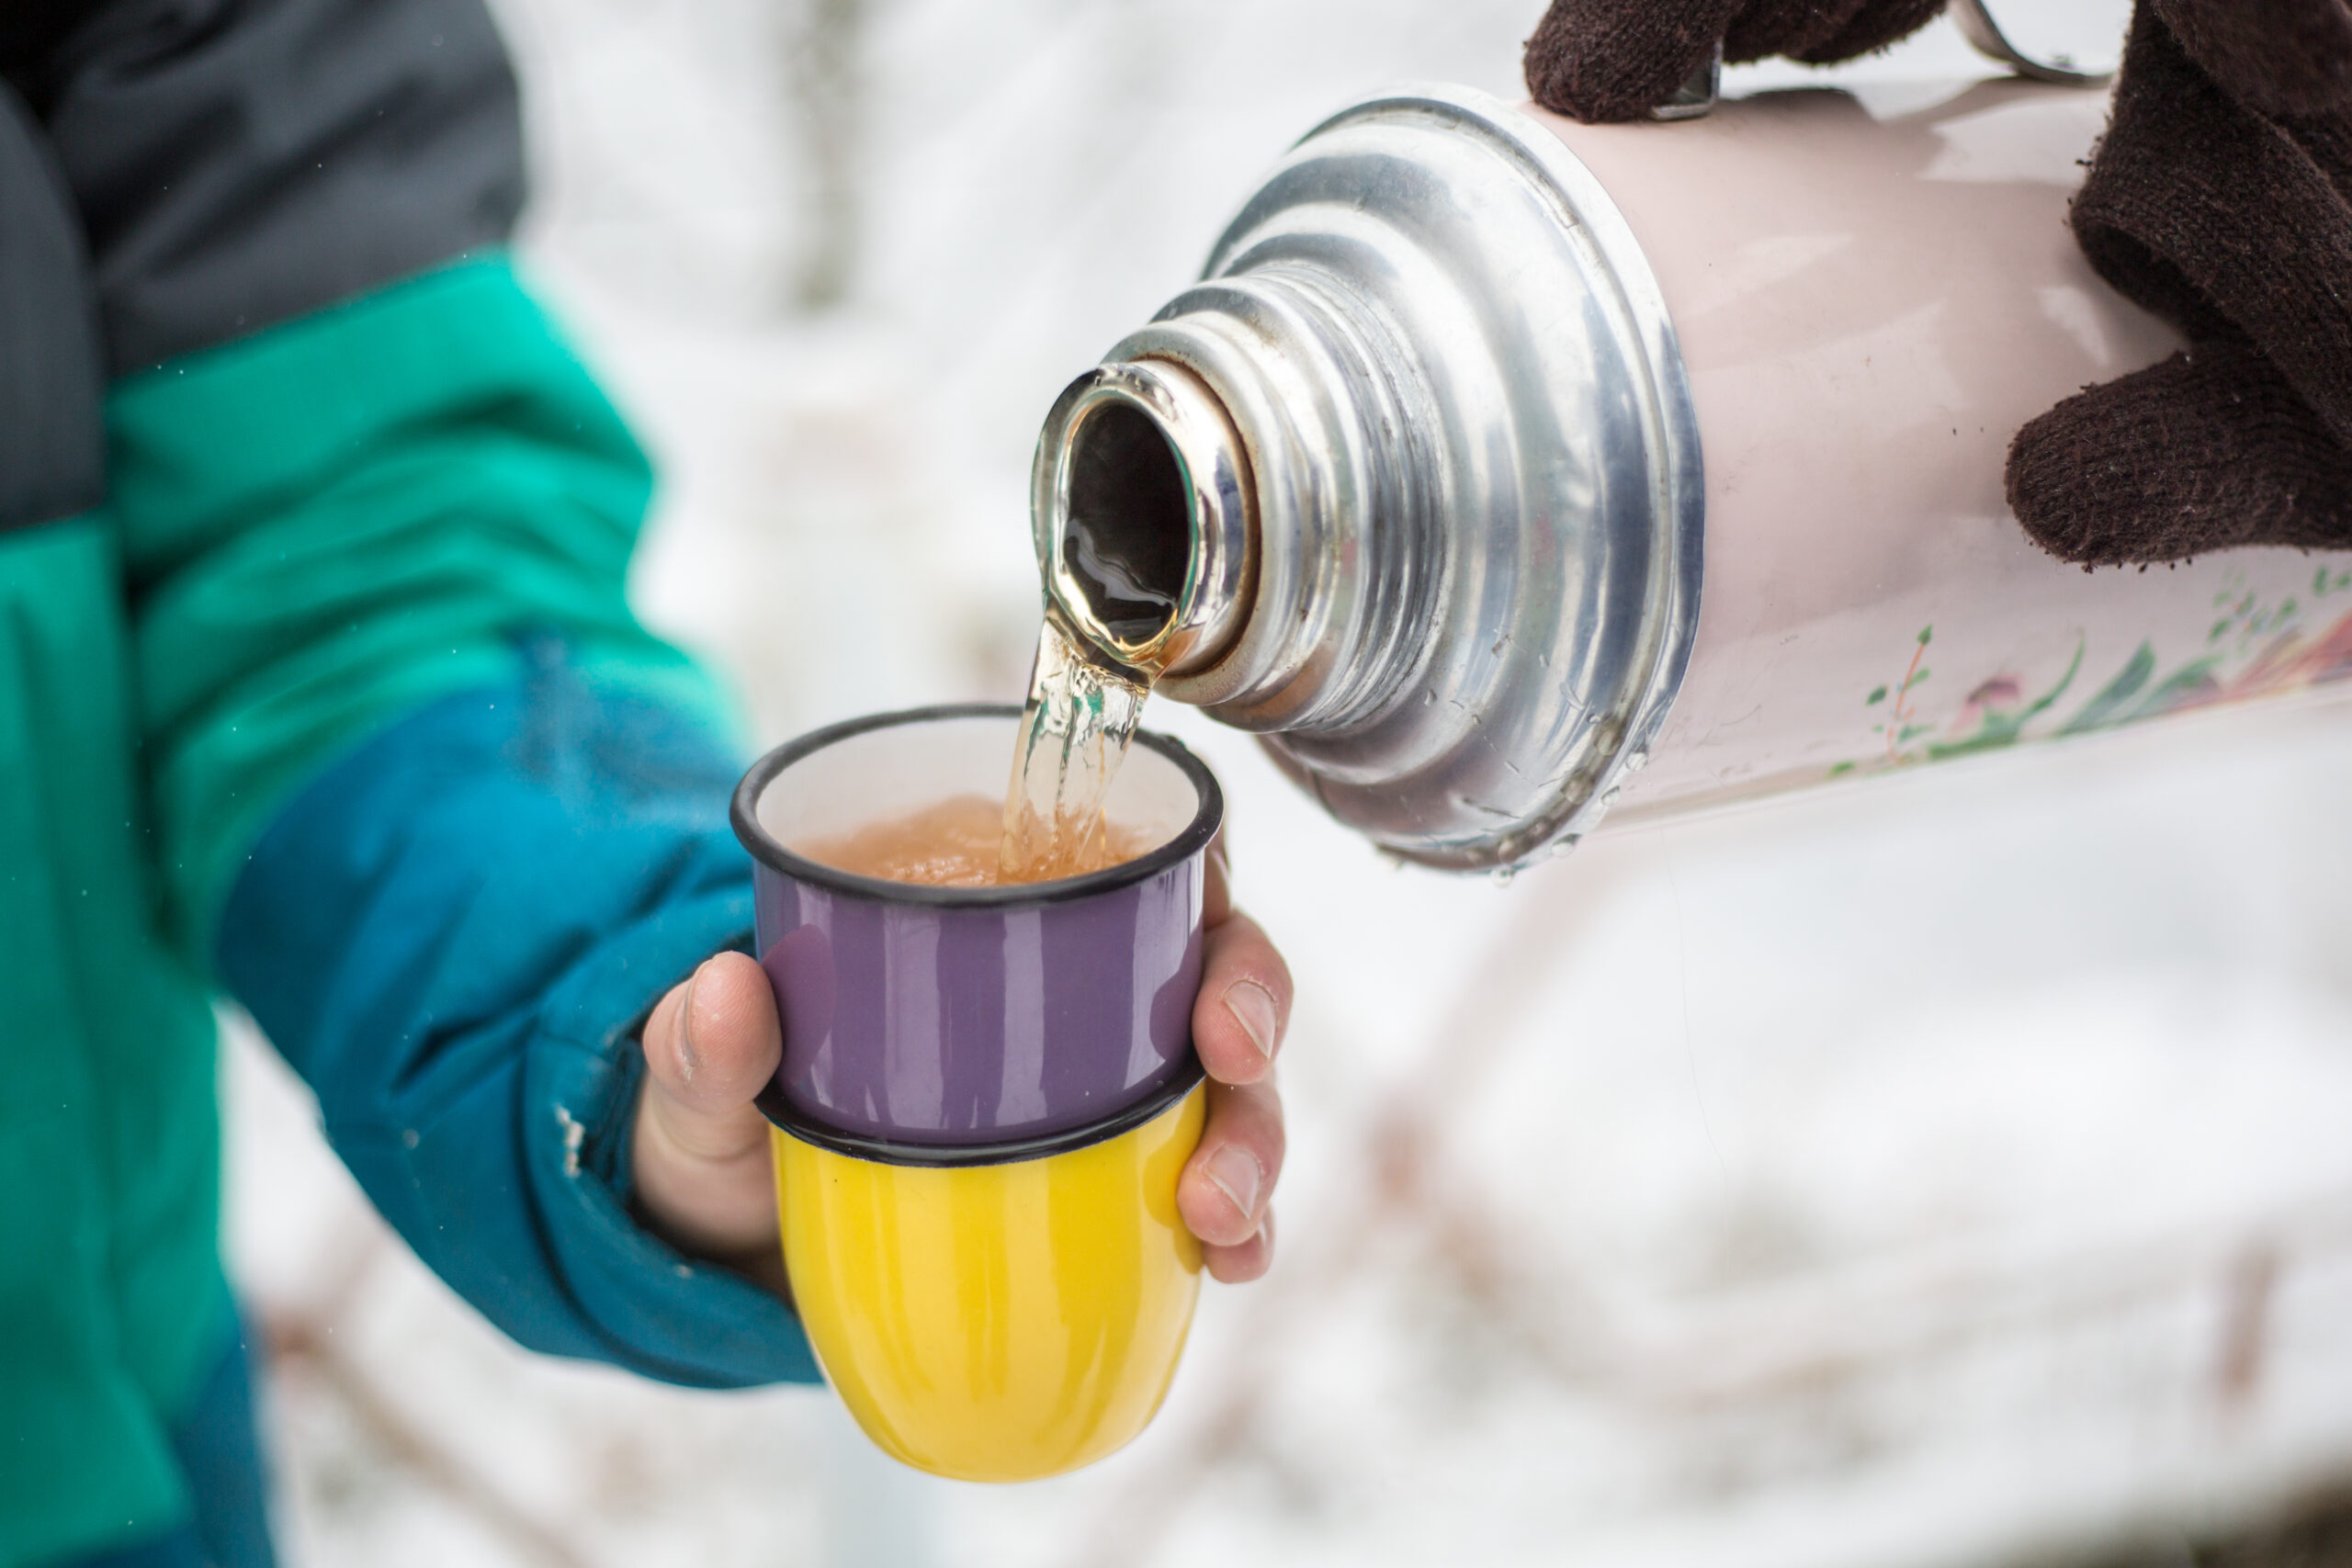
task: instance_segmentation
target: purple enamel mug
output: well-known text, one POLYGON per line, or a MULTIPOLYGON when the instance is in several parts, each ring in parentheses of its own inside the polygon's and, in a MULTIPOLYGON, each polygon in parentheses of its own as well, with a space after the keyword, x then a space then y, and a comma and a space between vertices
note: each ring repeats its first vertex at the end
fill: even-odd
POLYGON ((1017 706, 940 706, 864 717, 815 731, 769 752, 749 770, 733 797, 732 826, 754 861, 756 952, 776 994, 785 1037, 782 1063, 768 1093, 803 1119, 855 1138, 956 1146, 1020 1144, 1100 1122, 1165 1089, 1191 1066, 1191 1010, 1200 982, 1206 849, 1222 820, 1222 795, 1208 768, 1173 739, 1139 732, 1107 798, 1112 822, 1154 847, 1138 857, 1085 876, 1006 887, 953 888, 896 883, 832 868, 797 851, 962 795, 1002 797, 1021 715, 1017 706))

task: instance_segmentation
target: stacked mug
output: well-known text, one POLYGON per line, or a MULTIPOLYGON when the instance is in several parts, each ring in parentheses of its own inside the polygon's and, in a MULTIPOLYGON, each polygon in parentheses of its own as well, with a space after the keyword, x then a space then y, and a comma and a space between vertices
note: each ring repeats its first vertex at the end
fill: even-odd
POLYGON ((960 795, 1001 795, 1022 716, 1013 706, 965 705, 876 716, 819 730, 768 753, 746 774, 733 800, 733 828, 754 861, 757 953, 780 1005, 784 1055, 760 1102, 773 1130, 784 1251, 796 1303, 825 1372, 866 1435, 902 1462, 958 1480, 1025 1481, 1076 1469, 1121 1447, 1148 1424, 1171 1380, 1198 1295, 1201 1251, 1176 1212, 1176 1181, 1201 1133, 1204 1092, 1189 1022, 1200 980, 1206 850, 1222 818, 1222 795, 1206 767, 1173 739, 1139 734, 1106 802, 1123 840, 1153 847, 1111 868, 1057 882, 951 889, 886 881, 826 865, 802 852, 960 795))

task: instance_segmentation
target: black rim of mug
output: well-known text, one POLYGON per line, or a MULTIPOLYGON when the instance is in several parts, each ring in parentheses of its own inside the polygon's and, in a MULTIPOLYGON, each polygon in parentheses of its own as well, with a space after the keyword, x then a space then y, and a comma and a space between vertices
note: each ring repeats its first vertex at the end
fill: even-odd
POLYGON ((923 1144, 846 1133, 814 1120, 792 1106, 772 1078, 755 1098, 756 1106, 772 1124, 798 1140, 841 1155, 876 1163, 931 1168, 971 1168, 1043 1159, 1105 1142, 1147 1124, 1176 1105, 1206 1077, 1196 1053, 1187 1049, 1173 1077, 1132 1104, 1109 1116, 1070 1130, 1014 1140, 964 1145, 923 1144))
POLYGON ((1138 730, 1134 739, 1177 766, 1195 786, 1199 805, 1190 823, 1170 840, 1138 858, 1076 877, 1009 886, 958 888, 915 886, 850 873, 797 854, 775 839, 758 821, 756 804, 769 784, 783 771, 820 750, 858 735, 894 726, 964 718, 1009 718, 1017 724, 1023 710, 1012 704, 965 704, 936 705, 866 716, 814 730, 773 750, 752 765, 737 786, 730 807, 730 821, 737 839, 750 854, 774 870, 842 896, 906 906, 970 908, 1019 908, 1069 902, 1144 882, 1206 848, 1222 821, 1222 792, 1212 772, 1179 740, 1157 732, 1138 730))

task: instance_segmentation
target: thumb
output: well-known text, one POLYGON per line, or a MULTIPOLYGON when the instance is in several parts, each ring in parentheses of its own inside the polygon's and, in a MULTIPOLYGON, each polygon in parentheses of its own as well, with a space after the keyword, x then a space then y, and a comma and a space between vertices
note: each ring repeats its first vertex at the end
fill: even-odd
POLYGON ((762 968, 747 955, 729 952, 713 957, 661 1000, 642 1032, 647 1070, 633 1135, 632 1156, 638 1202, 653 1227, 686 1252, 724 1260, 774 1248, 777 1236, 766 1122, 751 1101, 780 1063, 781 1033, 772 990, 762 968))

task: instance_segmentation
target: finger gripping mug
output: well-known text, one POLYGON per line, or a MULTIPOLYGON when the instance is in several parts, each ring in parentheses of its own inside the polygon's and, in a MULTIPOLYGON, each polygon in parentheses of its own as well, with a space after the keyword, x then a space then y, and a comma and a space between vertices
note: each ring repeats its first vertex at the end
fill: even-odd
POLYGON ((863 1430, 894 1458, 937 1474, 979 1482, 1037 1479, 1091 1462, 1131 1440, 1154 1415, 1172 1378, 1197 1298, 1201 1251, 1176 1212, 1176 1183, 1204 1121, 1203 1074, 1190 1045, 1190 1013, 1201 976, 1205 851, 1222 819, 1222 795, 1208 770, 1173 739, 1140 734, 1106 804, 1126 836, 1152 846, 1129 861, 1078 878, 1000 887, 943 888, 879 881, 809 860, 799 848, 952 796, 1001 791, 1020 716, 1013 706, 960 706, 876 716, 812 733, 762 758, 737 790, 733 825, 754 861, 757 953, 776 995, 786 1039, 778 1074, 759 1097, 772 1131, 783 1245, 796 1301, 820 1362, 863 1430))

